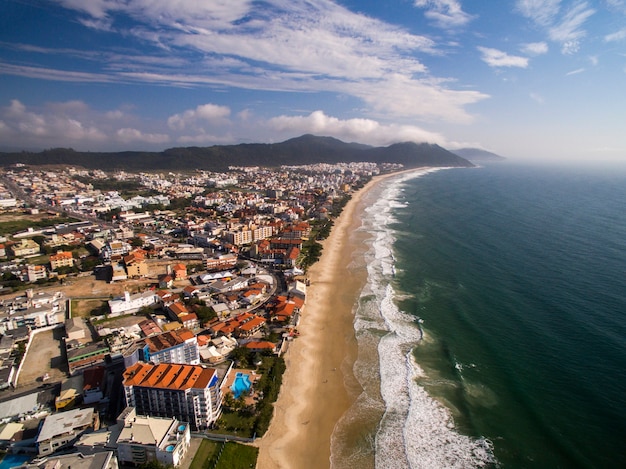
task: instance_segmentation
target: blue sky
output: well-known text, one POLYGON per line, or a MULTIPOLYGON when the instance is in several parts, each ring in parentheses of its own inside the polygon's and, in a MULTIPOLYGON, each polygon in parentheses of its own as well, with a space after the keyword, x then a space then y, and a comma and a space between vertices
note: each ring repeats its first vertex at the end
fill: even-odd
POLYGON ((514 159, 626 160, 626 0, 336 0, 0 0, 0 146, 5 149, 71 147, 80 150, 157 150, 178 146, 201 146, 247 142, 276 142, 307 133, 377 145, 409 140, 436 143, 450 149, 468 146, 484 148, 514 159))

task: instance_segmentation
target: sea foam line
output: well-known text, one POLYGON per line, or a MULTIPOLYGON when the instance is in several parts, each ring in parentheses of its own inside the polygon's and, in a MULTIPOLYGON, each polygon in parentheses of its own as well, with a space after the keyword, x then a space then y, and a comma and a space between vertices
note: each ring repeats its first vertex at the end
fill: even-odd
MULTIPOLYGON (((418 172, 409 173, 389 181, 376 203, 366 211, 363 227, 374 235, 371 251, 368 255, 368 283, 362 294, 374 296, 379 308, 382 329, 386 332, 378 343, 380 375, 380 390, 385 406, 385 411, 378 428, 375 440, 375 459, 377 468, 390 467, 398 468, 481 467, 494 462, 493 452, 489 442, 483 439, 475 439, 456 433, 450 411, 428 395, 424 388, 418 385, 416 379, 424 373, 414 359, 412 351, 421 339, 421 330, 414 317, 399 310, 396 306, 395 295, 390 276, 395 260, 393 253, 394 234, 389 225, 394 222, 393 209, 405 207, 406 203, 398 201, 402 191, 400 183, 433 171, 426 170, 418 172)), ((371 317, 355 320, 355 329, 377 321, 371 317)))

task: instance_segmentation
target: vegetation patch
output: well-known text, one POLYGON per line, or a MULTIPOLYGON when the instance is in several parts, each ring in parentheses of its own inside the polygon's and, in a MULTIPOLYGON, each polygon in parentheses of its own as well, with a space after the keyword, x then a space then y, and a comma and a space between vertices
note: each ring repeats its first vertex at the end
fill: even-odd
POLYGON ((208 469, 212 466, 208 465, 211 461, 217 455, 219 448, 223 444, 216 442, 203 438, 198 449, 194 456, 189 469, 208 469))
POLYGON ((225 403, 221 417, 215 426, 211 431, 216 433, 229 434, 247 438, 261 437, 268 430, 273 414, 273 406, 278 396, 282 380, 282 376, 286 368, 284 358, 271 355, 262 356, 262 363, 258 368, 256 373, 262 375, 255 385, 255 391, 258 395, 259 399, 256 404, 246 405, 244 399, 235 399, 225 396, 225 403))
POLYGON ((258 452, 258 448, 231 442, 220 443, 204 439, 201 443, 190 466, 190 469, 247 469, 256 467, 258 452))
POLYGON ((46 218, 35 219, 31 218, 19 219, 14 219, 6 221, 0 221, 0 235, 11 235, 17 232, 26 231, 29 227, 42 229, 41 228, 53 227, 60 224, 67 223, 78 222, 78 219, 70 217, 53 217, 55 218, 45 217, 46 218))

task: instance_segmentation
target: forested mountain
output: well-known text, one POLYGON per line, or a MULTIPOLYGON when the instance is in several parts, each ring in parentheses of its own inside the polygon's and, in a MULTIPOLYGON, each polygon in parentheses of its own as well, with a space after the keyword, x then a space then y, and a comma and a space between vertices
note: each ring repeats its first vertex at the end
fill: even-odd
POLYGON ((120 169, 132 171, 202 169, 216 171, 225 171, 230 166, 253 166, 276 167, 282 165, 298 165, 320 163, 356 162, 399 163, 409 168, 423 166, 474 166, 469 161, 434 144, 399 143, 384 147, 376 147, 355 143, 346 143, 334 138, 304 135, 280 143, 272 144, 253 144, 219 145, 208 147, 185 147, 168 149, 161 152, 140 152, 136 151, 116 152, 80 152, 69 149, 60 148, 34 152, 0 153, 0 166, 7 166, 18 163, 33 165, 73 165, 91 169, 101 169, 105 170, 120 169))

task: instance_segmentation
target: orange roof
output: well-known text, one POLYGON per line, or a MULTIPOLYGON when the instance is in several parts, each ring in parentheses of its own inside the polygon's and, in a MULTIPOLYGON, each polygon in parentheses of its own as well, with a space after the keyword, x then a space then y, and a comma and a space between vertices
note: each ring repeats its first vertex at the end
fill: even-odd
POLYGON ((59 260, 72 258, 72 253, 70 252, 60 251, 56 254, 52 255, 50 255, 50 260, 55 260, 53 261, 59 260))
POLYGON ((182 315, 183 314, 189 314, 188 310, 184 304, 179 302, 175 302, 168 306, 168 307, 172 312, 178 316, 182 315))
POLYGON ((167 332, 144 339, 146 344, 149 346, 151 352, 157 352, 184 343, 185 341, 193 338, 194 334, 186 328, 179 328, 179 329, 167 332))
POLYGON ((245 331, 249 331, 254 329, 260 326, 266 322, 267 321, 263 318, 258 316, 246 322, 239 327, 240 330, 245 331))
POLYGON ((273 350, 276 346, 275 344, 268 341, 253 341, 245 344, 244 347, 250 349, 269 349, 273 350))
POLYGON ((204 335, 198 335, 197 337, 198 341, 198 345, 201 346, 207 345, 210 342, 211 338, 210 336, 204 335))
POLYGON ((156 365, 146 364, 139 362, 126 369, 123 376, 125 378, 123 383, 125 387, 133 386, 150 387, 164 389, 183 390, 192 389, 203 389, 207 387, 216 374, 216 370, 212 368, 205 368, 199 365, 162 364, 156 365))

